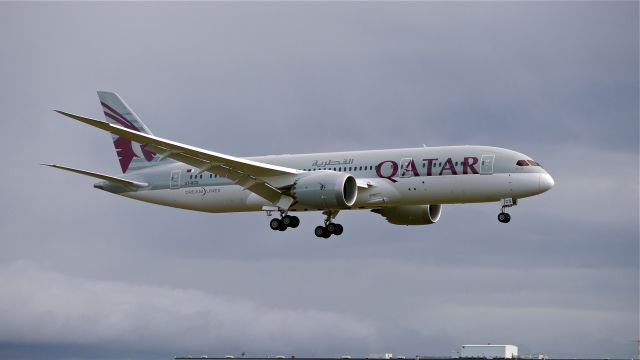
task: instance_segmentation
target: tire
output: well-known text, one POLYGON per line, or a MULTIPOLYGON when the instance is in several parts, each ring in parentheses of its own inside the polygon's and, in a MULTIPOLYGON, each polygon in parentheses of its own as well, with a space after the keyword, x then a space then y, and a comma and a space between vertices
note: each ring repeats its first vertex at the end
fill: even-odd
POLYGON ((327 224, 326 229, 329 233, 334 234, 336 234, 337 228, 336 224, 332 223, 328 223, 330 224, 327 224))
POLYGON ((274 218, 270 220, 269 225, 272 230, 280 230, 284 225, 281 220, 277 218, 274 218))
POLYGON ((509 214, 505 213, 501 212, 502 213, 499 213, 498 217, 498 221, 502 223, 506 223, 507 221, 507 215, 509 214))
POLYGON ((317 226, 314 230, 314 234, 318 237, 326 238, 328 237, 327 235, 331 236, 330 235, 330 234, 324 226, 317 226))
POLYGON ((506 215, 504 222, 505 223, 509 223, 511 219, 511 218, 510 214, 506 213, 505 215, 506 215))
POLYGON ((337 236, 338 236, 342 234, 343 232, 343 226, 340 224, 334 224, 336 225, 336 229, 335 232, 332 233, 337 236))
POLYGON ((282 223, 287 227, 292 227, 293 221, 293 217, 289 215, 285 215, 282 219, 282 223))
POLYGON ((289 226, 292 228, 297 228, 300 224, 300 219, 296 216, 292 216, 292 220, 293 220, 291 225, 289 226))

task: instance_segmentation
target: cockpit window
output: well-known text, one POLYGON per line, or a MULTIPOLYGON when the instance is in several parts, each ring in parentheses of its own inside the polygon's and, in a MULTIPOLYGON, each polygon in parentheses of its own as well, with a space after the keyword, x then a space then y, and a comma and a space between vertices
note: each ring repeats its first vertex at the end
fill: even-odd
POLYGON ((518 160, 516 163, 517 166, 535 166, 542 167, 540 164, 535 161, 531 160, 518 160))

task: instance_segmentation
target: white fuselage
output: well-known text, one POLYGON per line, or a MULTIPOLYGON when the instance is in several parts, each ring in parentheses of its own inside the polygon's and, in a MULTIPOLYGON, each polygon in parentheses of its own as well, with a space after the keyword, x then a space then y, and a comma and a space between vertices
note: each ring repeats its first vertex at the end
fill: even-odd
MULTIPOLYGON (((269 156, 249 158, 255 161, 297 169, 307 172, 332 171, 348 173, 358 180, 358 190, 356 200, 351 209, 373 209, 409 205, 493 202, 508 198, 516 199, 537 195, 550 189, 554 185, 551 176, 539 166, 517 166, 517 161, 531 159, 520 153, 505 149, 480 146, 452 146, 446 147, 345 152, 335 153, 269 156)), ((272 203, 238 185, 208 172, 198 173, 193 167, 180 163, 170 163, 128 175, 128 179, 153 184, 149 188, 117 193, 130 198, 173 207, 208 212, 228 212, 259 211, 272 203)), ((290 211, 326 210, 310 207, 295 202, 290 211)))

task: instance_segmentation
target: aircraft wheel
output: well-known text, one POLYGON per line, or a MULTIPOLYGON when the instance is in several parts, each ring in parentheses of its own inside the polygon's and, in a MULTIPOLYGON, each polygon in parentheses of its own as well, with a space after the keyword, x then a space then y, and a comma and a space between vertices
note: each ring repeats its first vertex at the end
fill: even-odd
POLYGON ((292 228, 296 228, 298 227, 300 223, 300 219, 296 216, 292 216, 291 215, 292 221, 291 225, 288 226, 292 228))
POLYGON ((314 231, 314 234, 318 237, 327 238, 332 234, 323 226, 317 226, 314 231))
POLYGON ((343 226, 340 224, 335 224, 336 226, 336 230, 332 233, 337 236, 341 235, 343 232, 343 226))
POLYGON ((334 235, 340 235, 343 233, 343 229, 342 225, 334 223, 330 223, 328 224, 327 224, 326 228, 328 231, 330 233, 334 235))
POLYGON ((286 227, 283 222, 283 221, 277 218, 274 218, 270 220, 269 224, 271 229, 274 230, 278 230, 282 231, 283 228, 286 229, 286 227))
POLYGON ((510 220, 510 216, 508 213, 500 212, 498 216, 498 221, 502 223, 508 223, 510 220))
POLYGON ((286 215, 281 219, 283 224, 287 227, 293 227, 292 225, 294 221, 293 218, 295 217, 288 215, 286 215))

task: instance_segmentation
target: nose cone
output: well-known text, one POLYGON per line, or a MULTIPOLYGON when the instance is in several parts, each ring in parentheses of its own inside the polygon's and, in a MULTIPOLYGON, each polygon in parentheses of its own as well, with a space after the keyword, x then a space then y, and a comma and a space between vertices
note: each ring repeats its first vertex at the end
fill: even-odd
POLYGON ((555 184, 555 183, 552 177, 547 173, 539 175, 539 190, 541 193, 550 190, 555 184))

